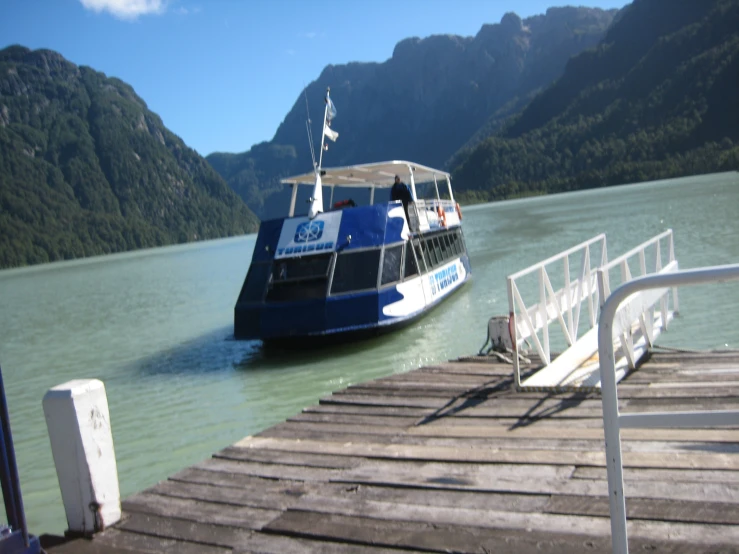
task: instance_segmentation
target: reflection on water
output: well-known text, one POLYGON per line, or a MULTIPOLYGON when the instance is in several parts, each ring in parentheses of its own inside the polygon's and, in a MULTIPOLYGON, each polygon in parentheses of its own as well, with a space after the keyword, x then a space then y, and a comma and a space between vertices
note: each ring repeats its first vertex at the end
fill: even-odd
MULTIPOLYGON (((427 316, 397 333, 331 348, 284 352, 261 348, 261 343, 235 341, 232 337, 233 307, 250 262, 253 236, 0 272, 0 352, 29 524, 35 533, 63 531, 65 521, 41 406, 42 397, 49 388, 75 378, 103 379, 108 394, 122 494, 129 495, 205 458, 222 447, 290 417, 335 390, 375 378, 476 352, 485 341, 487 318, 508 312, 504 277, 605 231, 611 259, 666 229, 674 228, 677 256, 683 268, 739 262, 738 222, 734 212, 739 202, 739 178, 732 174, 519 200, 465 208, 463 225, 473 271, 473 280, 427 316)), ((739 347, 739 331, 734 323, 739 303, 739 285, 680 290, 681 317, 659 341, 665 345, 695 348, 739 347)))

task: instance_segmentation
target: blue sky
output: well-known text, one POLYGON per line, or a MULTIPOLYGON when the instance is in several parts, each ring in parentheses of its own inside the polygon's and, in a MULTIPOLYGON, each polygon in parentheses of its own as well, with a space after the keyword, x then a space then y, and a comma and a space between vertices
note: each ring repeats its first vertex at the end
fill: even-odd
MULTIPOLYGON (((554 0, 129 0, 0 0, 0 49, 11 44, 54 49, 76 64, 88 66, 128 82, 169 128, 203 156, 215 151, 242 152, 261 141, 269 140, 306 85, 318 77, 325 65, 361 61, 383 62, 391 57, 395 44, 406 37, 439 34, 476 35, 482 24, 499 22, 504 13, 512 11, 523 17, 544 13, 549 6, 567 4, 554 0)), ((584 5, 605 8, 621 8, 627 0, 582 0, 584 5)), ((337 100, 338 118, 342 107, 337 100)))

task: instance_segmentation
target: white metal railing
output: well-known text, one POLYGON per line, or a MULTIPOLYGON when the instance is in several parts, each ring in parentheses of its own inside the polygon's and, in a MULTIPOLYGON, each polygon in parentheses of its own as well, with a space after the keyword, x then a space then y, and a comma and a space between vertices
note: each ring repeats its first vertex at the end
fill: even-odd
MULTIPOLYGON (((566 344, 571 347, 579 338, 582 301, 587 300, 589 329, 595 327, 599 305, 596 273, 598 268, 607 262, 606 238, 604 233, 593 238, 530 267, 508 276, 507 281, 511 336, 515 355, 523 341, 531 340, 538 354, 547 366, 551 363, 549 324, 557 319, 566 344), (538 281, 539 303, 527 308, 516 280, 537 272, 538 281), (554 292, 547 267, 562 261, 564 272, 564 286, 560 289, 554 292), (570 259, 580 255, 580 269, 574 281, 570 277, 570 259), (594 268, 592 250, 600 247, 600 262, 594 268)), ((513 359, 515 381, 517 388, 521 386, 518 354, 513 359)))
POLYGON ((640 277, 623 284, 612 293, 601 308, 598 334, 603 420, 605 442, 609 503, 613 553, 628 554, 628 544, 620 434, 620 427, 700 427, 739 424, 739 410, 680 412, 659 412, 632 414, 619 414, 613 336, 621 334, 624 329, 631 326, 635 316, 639 315, 639 306, 662 297, 669 287, 739 280, 739 264, 734 264, 640 277), (639 296, 643 298, 641 302, 633 301, 639 296))
MULTIPOLYGON (((544 365, 536 374, 521 382, 518 355, 514 357, 514 375, 517 387, 529 390, 582 390, 599 388, 597 346, 597 313, 611 292, 611 282, 624 283, 633 279, 632 273, 641 276, 678 271, 678 263, 675 257, 673 232, 670 228, 611 261, 607 260, 605 235, 601 235, 508 277, 511 340, 517 352, 524 341, 531 340, 544 365), (532 273, 538 275, 538 302, 529 308, 525 304, 517 280, 532 273), (549 325, 558 320, 566 348, 556 359, 552 359, 549 325), (564 262, 564 286, 555 292, 550 277, 560 261, 564 262), (581 268, 576 281, 572 282, 570 276, 570 257, 582 254, 581 268), (585 332, 580 324, 582 304, 586 299, 590 325, 585 332), (593 249, 601 248, 601 264, 593 265, 593 249)), ((634 368, 677 311, 677 291, 673 288, 671 310, 668 291, 650 303, 640 305, 630 326, 625 326, 616 339, 620 343, 617 376, 619 380, 634 368)))
MULTIPOLYGON (((638 261, 639 273, 641 277, 651 274, 670 273, 678 270, 678 263, 675 258, 673 230, 669 229, 624 254, 610 261, 598 270, 598 281, 601 303, 604 304, 611 293, 611 270, 619 269, 621 285, 633 279, 630 262, 638 261), (654 272, 649 270, 647 263, 647 254, 653 262, 654 272), (667 262, 663 264, 663 253, 666 249, 667 262)), ((635 313, 634 325, 626 326, 618 336, 623 356, 627 367, 633 369, 640 358, 653 343, 662 330, 666 330, 669 322, 678 310, 677 288, 672 288, 672 310, 669 310, 669 289, 654 302, 643 306, 644 309, 635 313), (659 302, 659 312, 655 311, 657 302, 659 302)), ((622 367, 620 371, 619 379, 626 372, 626 367, 622 367)))
POLYGON ((409 205, 409 212, 415 213, 417 221, 417 229, 413 229, 413 225, 411 225, 413 231, 426 231, 439 225, 444 226, 458 225, 460 221, 456 208, 456 204, 453 200, 441 199, 420 199, 409 205), (439 208, 442 208, 444 216, 444 225, 439 220, 439 208))

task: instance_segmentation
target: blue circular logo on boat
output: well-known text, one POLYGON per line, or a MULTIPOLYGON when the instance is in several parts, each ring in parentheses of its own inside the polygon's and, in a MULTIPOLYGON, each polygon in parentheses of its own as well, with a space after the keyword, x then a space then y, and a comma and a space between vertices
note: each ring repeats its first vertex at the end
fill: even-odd
POLYGON ((302 223, 297 227, 293 242, 300 243, 316 241, 320 239, 323 233, 324 226, 324 222, 319 220, 320 221, 311 221, 302 223))

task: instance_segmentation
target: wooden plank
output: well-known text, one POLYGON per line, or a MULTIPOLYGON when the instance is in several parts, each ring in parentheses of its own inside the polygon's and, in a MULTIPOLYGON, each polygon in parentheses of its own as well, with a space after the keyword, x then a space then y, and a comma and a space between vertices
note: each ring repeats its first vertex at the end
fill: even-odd
POLYGON ((338 458, 333 456, 311 453, 294 453, 289 456, 279 452, 270 450, 248 449, 232 447, 228 447, 213 455, 213 457, 234 460, 263 463, 274 463, 286 465, 296 465, 310 467, 333 469, 343 469, 356 466, 361 460, 360 458, 353 459, 349 457, 338 458))
POLYGON ((194 543, 193 547, 219 547, 224 550, 230 552, 232 548, 247 544, 253 532, 249 530, 223 525, 214 525, 197 521, 179 519, 148 514, 132 513, 117 525, 116 529, 134 533, 185 542, 194 543))
MULTIPOLYGON (((572 413, 577 417, 583 415, 587 417, 602 417, 601 400, 588 400, 578 401, 554 399, 550 400, 546 399, 536 403, 526 400, 519 400, 514 397, 497 398, 495 403, 466 404, 457 402, 446 408, 437 409, 357 405, 353 404, 325 404, 304 408, 303 413, 374 415, 388 417, 413 417, 417 420, 427 416, 448 417, 493 417, 497 416, 518 417, 526 414, 557 417, 561 414, 566 416, 572 413)), ((623 411, 626 407, 628 402, 622 402, 619 407, 623 411)))
MULTIPOLYGON (((412 371, 415 372, 444 373, 453 374, 466 373, 472 375, 492 375, 511 376, 513 373, 513 366, 509 364, 497 363, 491 363, 487 364, 463 362, 450 362, 425 366, 412 371)), ((535 371, 528 367, 524 367, 521 371, 535 371)))
POLYGON ((508 387, 511 383, 510 375, 505 377, 497 376, 474 376, 455 374, 426 373, 413 371, 405 374, 397 374, 390 377, 353 385, 348 389, 359 388, 399 388, 460 389, 473 390, 483 388, 496 388, 501 386, 508 387))
MULTIPOLYGON (((145 553, 219 554, 231 553, 231 549, 227 548, 164 538, 119 530, 114 528, 105 531, 95 536, 91 543, 102 548, 96 552, 105 553, 112 553, 119 549, 126 549, 134 552, 145 553)), ((86 550, 76 550, 75 554, 87 554, 86 550)))
POLYGON ((486 409, 474 412, 464 409, 457 411, 441 411, 437 414, 431 414, 418 418, 403 418, 391 416, 333 413, 304 412, 288 419, 288 422, 309 423, 323 423, 337 425, 379 426, 401 430, 418 425, 438 424, 454 426, 459 425, 502 425, 531 424, 547 421, 546 425, 561 426, 596 427, 601 425, 601 412, 572 409, 560 412, 542 413, 533 412, 522 415, 520 411, 507 409, 502 405, 496 410, 486 409))
POLYGON ((353 396, 357 395, 389 397, 426 398, 441 398, 448 399, 456 397, 484 397, 499 396, 508 393, 510 388, 510 383, 500 387, 488 387, 472 388, 463 386, 457 387, 425 387, 427 386, 389 387, 373 386, 369 384, 365 386, 358 386, 334 392, 333 397, 348 395, 353 396))
MULTIPOLYGON (((688 469, 677 470, 633 468, 624 473, 624 480, 633 482, 654 480, 661 481, 687 482, 698 483, 739 483, 739 471, 696 470, 688 469)), ((606 468, 590 467, 579 467, 574 471, 573 478, 603 480, 607 478, 606 468)))
MULTIPOLYGON (((316 553, 337 554, 341 553, 356 554, 397 554, 399 550, 393 549, 325 542, 276 536, 224 526, 207 525, 201 523, 147 515, 135 514, 122 522, 118 527, 134 532, 153 535, 158 537, 184 540, 204 545, 218 545, 235 549, 241 553, 251 552, 263 554, 295 554, 316 553)), ((210 552, 206 547, 201 552, 210 552)))
POLYGON ((181 471, 169 478, 170 481, 179 481, 189 483, 203 484, 216 486, 251 489, 252 488, 259 490, 266 488, 278 486, 289 487, 296 494, 300 494, 308 488, 309 484, 301 481, 295 481, 284 479, 277 481, 273 478, 265 478, 244 474, 224 472, 225 471, 212 471, 191 467, 181 471))
POLYGON ((274 438, 298 440, 307 440, 348 443, 359 443, 363 442, 385 444, 394 443, 398 435, 385 434, 381 435, 374 435, 370 433, 360 435, 352 433, 342 433, 334 431, 318 430, 311 430, 292 426, 288 427, 284 426, 276 426, 259 433, 256 437, 263 438, 274 438))
POLYGON ((423 408, 416 408, 401 406, 394 407, 345 404, 323 404, 304 408, 302 413, 328 413, 347 414, 370 415, 376 415, 390 417, 405 417, 420 418, 435 412, 435 409, 423 408))
MULTIPOLYGON (((597 399, 572 400, 568 399, 543 399, 534 403, 529 399, 520 399, 515 396, 497 398, 492 402, 485 402, 463 406, 463 401, 457 401, 446 408, 410 408, 402 406, 379 406, 360 404, 323 404, 305 408, 302 413, 326 413, 410 417, 421 418, 431 414, 448 417, 521 416, 528 413, 556 417, 561 413, 566 416, 571 413, 577 416, 601 417, 602 412, 601 401, 597 399)), ((679 411, 710 409, 735 409, 739 402, 739 398, 730 398, 715 400, 696 398, 683 398, 678 400, 645 398, 641 399, 620 400, 619 407, 622 413, 665 409, 666 404, 670 410, 679 411)))
POLYGON ((424 384, 428 383, 478 386, 485 384, 494 383, 509 379, 512 373, 510 367, 507 374, 465 374, 456 372, 452 373, 441 372, 434 370, 430 371, 424 368, 405 373, 395 374, 370 382, 387 385, 395 383, 404 384, 424 384))
POLYGON ((692 351, 687 349, 683 350, 676 350, 672 351, 666 350, 662 351, 656 350, 652 352, 651 359, 661 363, 675 363, 719 361, 735 360, 739 359, 739 353, 735 350, 692 351))
POLYGON ((199 463, 192 467, 212 471, 221 471, 229 473, 239 473, 263 478, 284 479, 298 481, 327 481, 341 470, 277 464, 267 464, 224 459, 218 458, 212 458, 199 463))
POLYGON ((335 393, 331 396, 320 399, 319 404, 359 404, 373 406, 407 407, 426 408, 440 408, 444 406, 448 403, 448 399, 444 397, 417 397, 413 398, 381 396, 358 394, 339 394, 335 393))
MULTIPOLYGON (((692 523, 701 523, 731 525, 739 525, 739 505, 735 504, 712 502, 700 502, 685 500, 675 500, 626 497, 627 518, 692 523)), ((559 495, 551 497, 543 511, 550 513, 587 515, 605 517, 609 517, 609 506, 607 498, 586 496, 566 496, 559 495)))
POLYGON ((349 424, 345 425, 339 424, 292 421, 288 421, 270 428, 269 431, 277 431, 281 430, 298 432, 298 436, 304 431, 332 432, 357 435, 396 435, 405 431, 405 428, 391 427, 387 427, 383 425, 361 425, 349 424))
POLYGON ((404 549, 400 550, 393 548, 351 544, 344 542, 340 542, 313 540, 254 532, 244 544, 240 545, 237 551, 240 554, 252 553, 257 554, 404 554, 418 551, 404 549))
POLYGON ((251 529, 259 529, 281 513, 277 510, 269 510, 184 499, 169 497, 143 492, 130 497, 122 502, 122 507, 125 512, 167 516, 176 518, 220 525, 228 525, 236 527, 251 529))
MULTIPOLYGON (((462 397, 433 397, 388 395, 380 396, 369 394, 345 394, 341 393, 321 399, 319 404, 351 404, 371 406, 400 407, 412 407, 424 409, 439 409, 450 406, 461 405, 478 406, 486 404, 495 404, 506 400, 510 396, 494 396, 490 397, 480 396, 472 398, 462 397)), ((543 395, 539 393, 516 393, 516 398, 521 400, 528 401, 530 405, 541 399, 543 395)), ((589 399, 595 399, 595 396, 563 394, 559 395, 550 395, 549 398, 566 399, 578 398, 589 399)))
MULTIPOLYGON (((108 545, 103 542, 86 539, 81 539, 56 541, 51 545, 46 545, 42 542, 48 535, 41 535, 43 552, 50 554, 138 554, 142 552, 158 552, 162 550, 142 549, 134 550, 130 548, 116 547, 108 545)), ((119 533, 111 529, 110 533, 119 533)))
MULTIPOLYGON (((295 428, 275 430, 270 429, 259 434, 259 438, 312 441, 316 442, 386 444, 453 448, 464 451, 469 448, 480 448, 502 450, 549 450, 602 452, 604 448, 603 438, 578 439, 564 438, 536 438, 524 435, 508 435, 492 439, 484 437, 449 437, 417 436, 408 434, 398 435, 378 435, 366 434, 360 435, 345 433, 295 430, 295 428)), ((739 443, 721 442, 638 440, 622 441, 622 452, 668 452, 677 451, 699 453, 712 453, 735 454, 739 453, 739 443)))
MULTIPOLYGON (((586 496, 605 496, 608 489, 607 480, 564 479, 537 475, 540 466, 532 469, 528 478, 512 478, 497 474, 494 466, 482 466, 477 471, 470 469, 461 471, 452 464, 426 464, 409 468, 379 461, 356 469, 345 471, 331 481, 337 482, 368 484, 388 486, 408 486, 438 489, 472 490, 479 492, 558 494, 586 496)), ((625 484, 625 497, 711 501, 733 503, 739 503, 739 484, 697 483, 678 483, 665 481, 627 482, 625 484)))
MULTIPOLYGON (((595 439, 602 438, 603 433, 602 429, 593 428, 567 427, 561 425, 547 426, 534 425, 514 428, 498 426, 445 426, 440 424, 419 426, 407 430, 407 433, 422 436, 484 437, 488 438, 503 437, 517 435, 532 438, 550 438, 595 439)), ((734 443, 739 442, 739 431, 735 430, 707 429, 621 429, 621 440, 657 440, 715 442, 727 442, 734 443)))
MULTIPOLYGON (((601 422, 599 413, 597 418, 591 414, 573 411, 559 414, 551 414, 539 415, 535 413, 530 414, 526 417, 514 416, 513 413, 494 416, 483 416, 475 415, 462 411, 452 416, 441 414, 437 416, 433 415, 420 418, 406 418, 379 416, 369 416, 349 414, 341 414, 303 413, 288 419, 289 422, 355 426, 365 426, 369 431, 375 426, 396 429, 399 433, 406 429, 422 425, 465 426, 504 425, 508 426, 517 425, 532 425, 547 421, 546 425, 552 425, 556 427, 567 426, 587 427, 588 428, 599 427, 601 422)), ((499 412, 506 412, 502 408, 499 412)))
MULTIPOLYGON (((427 505, 408 505, 321 496, 317 495, 307 495, 298 502, 296 510, 347 516, 366 517, 383 520, 428 523, 435 525, 458 525, 524 531, 532 528, 547 534, 578 534, 590 536, 610 536, 610 520, 600 517, 555 514, 510 512, 495 510, 473 510, 461 507, 450 508, 427 505)), ((679 540, 690 543, 707 545, 739 544, 739 527, 705 524, 680 523, 676 524, 654 521, 632 521, 627 523, 630 536, 652 541, 662 541, 673 540, 679 536, 679 540)))
MULTIPOLYGON (((447 437, 428 437, 405 434, 389 438, 385 436, 367 436, 366 442, 381 444, 412 445, 451 447, 463 450, 469 448, 493 448, 497 450, 550 450, 599 452, 604 450, 604 442, 602 438, 585 439, 541 438, 533 438, 522 435, 513 435, 491 439, 478 437, 463 438, 447 437)), ((622 452, 680 452, 739 454, 739 444, 726 442, 666 441, 631 440, 622 442, 622 452)), ((311 440, 334 442, 342 442, 331 439, 336 435, 324 434, 325 435, 312 437, 311 440)))
POLYGON ((654 411, 674 411, 672 412, 685 411, 718 410, 736 410, 739 406, 739 399, 730 398, 714 399, 705 399, 699 397, 692 399, 683 398, 674 400, 672 399, 650 398, 644 399, 632 399, 625 402, 625 406, 620 413, 640 413, 654 411))
POLYGON ((654 397, 650 398, 634 398, 626 401, 627 411, 636 411, 641 408, 644 411, 677 411, 679 406, 684 410, 717 409, 736 409, 739 405, 739 398, 730 397, 715 399, 708 399, 697 396, 693 398, 681 398, 679 399, 654 397))
POLYGON ((643 398, 652 397, 675 398, 693 398, 697 396, 704 398, 720 398, 735 397, 739 396, 739 386, 726 386, 719 383, 712 383, 710 387, 703 387, 698 393, 694 386, 686 386, 688 383, 681 383, 682 386, 666 388, 646 387, 640 384, 635 385, 621 384, 618 387, 618 394, 619 398, 643 398))
MULTIPOLYGON (((342 540, 365 544, 383 545, 434 552, 453 552, 463 554, 478 554, 486 552, 515 552, 519 554, 575 554, 611 551, 610 535, 606 537, 544 533, 532 528, 522 531, 507 529, 492 529, 470 526, 433 525, 428 523, 400 522, 348 516, 298 511, 288 511, 269 525, 269 531, 297 536, 342 540)), ((663 554, 671 553, 716 553, 716 546, 684 545, 673 542, 644 541, 638 538, 631 538, 629 542, 633 551, 657 551, 663 554)))
POLYGON ((422 427, 428 428, 437 426, 448 427, 473 427, 498 426, 522 428, 527 427, 562 429, 585 428, 590 429, 595 428, 602 429, 602 418, 589 416, 585 414, 578 416, 576 412, 567 412, 573 414, 569 418, 564 414, 559 417, 546 416, 541 418, 533 414, 529 416, 499 416, 479 417, 471 416, 448 418, 426 418, 419 421, 418 425, 412 427, 416 429, 422 427))
MULTIPOLYGON (((364 443, 341 443, 305 440, 278 439, 272 438, 248 437, 235 445, 243 447, 273 448, 286 451, 315 452, 376 458, 416 460, 457 461, 461 459, 473 463, 521 463, 528 464, 605 466, 604 452, 580 452, 576 451, 562 452, 547 450, 500 450, 488 447, 482 448, 430 447, 418 445, 364 443)), ((739 470, 739 457, 725 454, 698 454, 690 452, 624 452, 624 467, 646 467, 684 469, 694 468, 739 470)))
POLYGON ((677 370, 667 373, 663 372, 655 373, 642 373, 636 372, 634 378, 628 380, 628 384, 644 384, 668 382, 675 383, 679 383, 694 382, 699 379, 703 383, 710 383, 714 386, 719 383, 736 382, 739 377, 739 368, 716 371, 716 368, 711 368, 702 373, 694 370, 677 370))
POLYGON ((537 511, 542 512, 549 501, 550 495, 499 493, 433 489, 347 484, 326 484, 315 488, 311 492, 330 496, 406 504, 429 505, 444 507, 464 507, 470 509, 502 509, 526 513, 537 511))
MULTIPOLYGON (((489 464, 469 463, 457 461, 451 463, 396 460, 368 460, 359 467, 338 472, 332 481, 351 481, 355 475, 363 476, 372 472, 382 476, 390 474, 399 476, 414 475, 413 483, 437 483, 450 486, 492 482, 525 480, 530 481, 563 481, 569 479, 576 467, 570 465, 555 465, 507 464, 503 463, 489 464)), ((532 492, 529 487, 525 492, 532 492)), ((400 482, 393 480, 393 484, 400 482)))
POLYGON ((270 510, 284 510, 293 505, 296 499, 306 493, 307 489, 287 485, 280 481, 273 481, 271 486, 263 486, 259 488, 236 488, 169 480, 162 482, 147 490, 147 493, 170 497, 256 508, 270 510))
MULTIPOLYGON (((527 536, 509 531, 498 536, 494 530, 471 527, 442 526, 425 523, 393 522, 341 515, 294 511, 288 511, 266 528, 271 532, 295 536, 325 539, 421 550, 428 552, 450 552, 476 554, 483 552, 507 552, 514 551, 520 554, 539 553, 558 554, 588 552, 582 546, 578 549, 575 542, 562 537, 547 537, 534 531, 527 536)), ((608 543, 601 538, 598 544, 605 549, 608 543)))
POLYGON ((389 428, 396 428, 403 429, 407 427, 412 426, 420 419, 416 417, 411 418, 407 417, 368 415, 344 414, 335 413, 327 414, 305 412, 287 419, 287 421, 292 422, 331 423, 345 425, 368 426, 381 426, 389 428))

